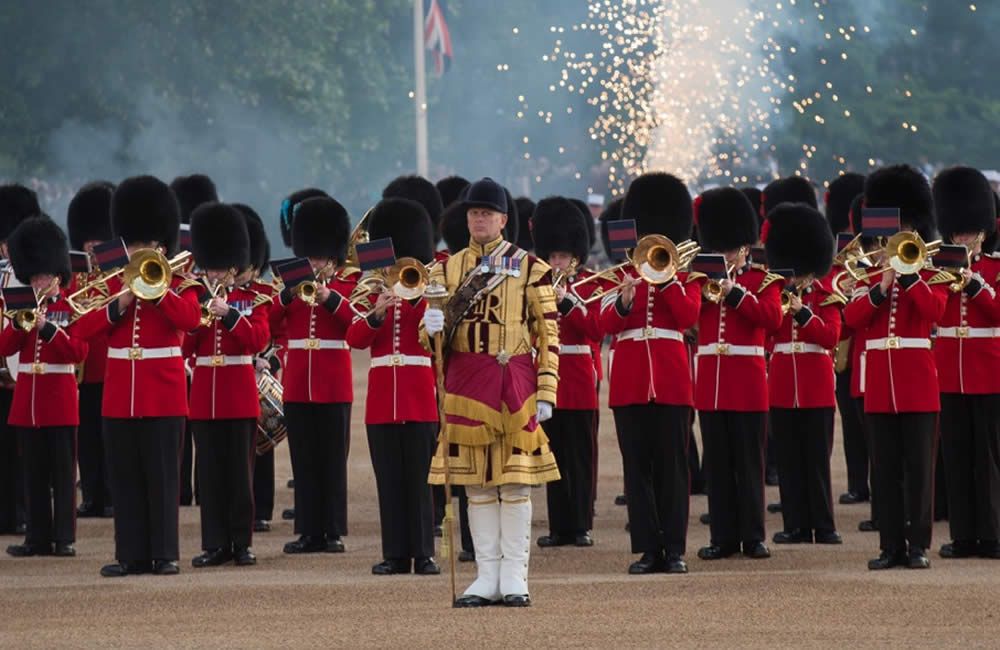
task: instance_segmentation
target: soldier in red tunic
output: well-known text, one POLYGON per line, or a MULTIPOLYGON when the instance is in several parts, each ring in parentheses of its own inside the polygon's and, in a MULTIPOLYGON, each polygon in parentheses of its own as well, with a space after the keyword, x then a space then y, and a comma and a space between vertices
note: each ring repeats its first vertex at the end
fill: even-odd
POLYGON ((10 257, 19 281, 30 287, 20 290, 34 293, 39 302, 34 314, 34 325, 28 329, 10 320, 0 335, 0 356, 18 355, 19 364, 13 402, 8 423, 17 429, 23 462, 28 525, 25 543, 6 548, 9 554, 16 557, 39 555, 75 556, 75 528, 76 428, 79 422, 75 366, 86 358, 87 344, 67 330, 72 310, 63 299, 64 289, 70 282, 69 248, 66 236, 58 226, 46 217, 35 217, 22 222, 9 238, 10 257))
POLYGON ((1000 301, 996 298, 1000 276, 1000 256, 982 249, 984 240, 993 239, 996 232, 996 210, 993 193, 987 179, 977 170, 966 167, 954 167, 940 172, 933 182, 933 193, 939 228, 944 241, 967 246, 971 257, 970 267, 961 271, 962 281, 952 285, 944 315, 938 322, 937 337, 934 347, 941 393, 940 436, 945 465, 951 542, 942 546, 940 553, 943 558, 982 557, 1000 559, 1000 391, 1000 301))
POLYGON ((769 213, 767 235, 765 242, 770 269, 788 269, 794 273, 786 288, 787 308, 780 327, 773 335, 774 345, 769 367, 769 398, 771 431, 776 445, 784 530, 774 535, 774 543, 843 543, 834 523, 830 473, 830 456, 832 451, 835 395, 832 351, 839 339, 843 299, 820 280, 830 271, 834 252, 834 240, 825 218, 817 211, 803 203, 783 203, 769 213))
POLYGON ((771 555, 764 541, 764 467, 766 448, 767 383, 764 350, 766 334, 779 326, 782 318, 780 302, 781 278, 751 266, 747 257, 750 247, 758 238, 758 223, 751 204, 744 194, 733 188, 718 188, 700 195, 698 228, 704 249, 723 254, 732 271, 702 305, 699 321, 699 341, 695 380, 695 407, 698 411, 705 448, 711 534, 711 543, 698 551, 699 559, 711 560, 728 557, 740 551, 751 558, 767 558, 771 555))

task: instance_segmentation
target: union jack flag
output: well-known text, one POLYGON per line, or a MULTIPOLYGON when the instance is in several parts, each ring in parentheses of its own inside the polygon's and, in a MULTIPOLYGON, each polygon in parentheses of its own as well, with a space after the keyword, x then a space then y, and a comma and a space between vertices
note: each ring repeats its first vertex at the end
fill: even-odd
POLYGON ((453 54, 449 29, 444 14, 443 0, 425 0, 424 40, 426 49, 430 51, 433 58, 436 76, 440 77, 447 71, 450 66, 453 54))

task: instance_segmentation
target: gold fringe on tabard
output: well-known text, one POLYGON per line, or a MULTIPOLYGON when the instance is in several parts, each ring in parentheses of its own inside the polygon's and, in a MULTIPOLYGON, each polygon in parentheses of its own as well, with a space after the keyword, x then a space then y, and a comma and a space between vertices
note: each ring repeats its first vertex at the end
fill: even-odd
POLYGON ((537 410, 535 397, 529 398, 516 413, 510 413, 504 403, 499 412, 476 400, 449 393, 445 395, 444 413, 482 423, 475 425, 446 423, 450 443, 478 447, 487 446, 505 438, 515 447, 529 452, 533 452, 549 440, 539 425, 534 432, 523 430, 537 410))
MULTIPOLYGON (((532 454, 513 446, 505 436, 487 446, 451 445, 451 450, 457 454, 448 457, 451 484, 491 487, 509 484, 539 485, 561 479, 555 458, 547 443, 547 438, 539 426, 536 431, 545 441, 532 454)), ((444 484, 444 468, 446 449, 439 443, 436 453, 432 459, 428 481, 432 485, 444 484)))

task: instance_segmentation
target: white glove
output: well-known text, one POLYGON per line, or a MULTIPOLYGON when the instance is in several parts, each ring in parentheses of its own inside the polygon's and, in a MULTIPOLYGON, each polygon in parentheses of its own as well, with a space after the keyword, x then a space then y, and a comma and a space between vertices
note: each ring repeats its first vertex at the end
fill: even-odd
POLYGON ((442 331, 443 332, 445 320, 443 310, 432 308, 428 308, 425 312, 423 318, 423 325, 427 333, 432 336, 442 331))
POLYGON ((536 405, 537 406, 536 421, 539 423, 549 420, 553 414, 553 404, 545 401, 538 401, 536 405))

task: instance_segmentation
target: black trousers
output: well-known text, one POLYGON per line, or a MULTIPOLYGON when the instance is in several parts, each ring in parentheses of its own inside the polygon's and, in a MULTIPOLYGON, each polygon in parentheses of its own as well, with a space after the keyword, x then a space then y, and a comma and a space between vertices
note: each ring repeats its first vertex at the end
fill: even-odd
POLYGON ((31 544, 73 543, 75 539, 76 509, 76 427, 17 428, 22 451, 27 516, 27 528, 26 543, 31 544))
POLYGON ((273 517, 275 494, 275 478, 274 449, 262 455, 254 455, 253 488, 255 510, 254 519, 270 521, 273 517))
POLYGON ((431 491, 427 478, 431 459, 435 450, 436 437, 439 427, 439 422, 412 422, 403 424, 369 424, 367 430, 370 453, 376 481, 381 528, 382 550, 384 559, 404 559, 434 556, 434 521, 431 491))
POLYGON ((89 503, 99 510, 112 505, 110 481, 102 434, 103 422, 101 411, 103 392, 103 383, 80 384, 79 395, 78 462, 83 503, 89 503))
POLYGON ((104 418, 104 441, 110 468, 115 529, 116 559, 120 562, 144 562, 152 560, 179 560, 178 523, 179 463, 185 417, 157 417, 136 419, 104 418))
POLYGON ((771 408, 770 413, 771 430, 776 447, 779 472, 779 483, 784 527, 786 531, 801 529, 830 531, 835 530, 831 484, 830 460, 833 442, 834 408, 795 409, 771 408))
POLYGON ((765 541, 764 514, 764 474, 767 412, 703 411, 699 415, 704 445, 704 461, 709 475, 708 492, 711 538, 713 544, 721 546, 734 546, 741 541, 746 544, 765 541))
POLYGON ((553 412, 552 418, 543 424, 561 475, 560 480, 547 483, 546 490, 550 533, 554 535, 569 536, 585 533, 590 530, 593 506, 593 483, 594 479, 593 462, 594 446, 593 442, 594 410, 573 410, 556 408, 553 412))
POLYGON ((934 493, 934 521, 949 520, 949 505, 947 485, 946 467, 942 449, 938 446, 935 462, 934 484, 935 488, 934 493))
POLYGON ((691 487, 691 491, 700 493, 704 492, 706 482, 705 475, 703 470, 693 426, 695 415, 693 409, 691 412, 691 426, 689 427, 688 456, 689 471, 691 487))
POLYGON ((15 428, 7 424, 13 397, 13 390, 0 389, 0 534, 14 534, 16 527, 26 521, 24 486, 18 436, 15 428))
POLYGON ((869 484, 869 454, 863 426, 863 410, 859 410, 855 399, 851 397, 851 369, 836 374, 836 400, 842 426, 844 452, 847 470, 848 491, 864 496, 870 495, 869 484))
POLYGON ((285 412, 289 446, 295 481, 295 529, 304 536, 334 539, 347 534, 347 460, 351 404, 346 403, 285 403, 285 412))
POLYGON ((946 469, 950 534, 953 540, 963 542, 1000 540, 1000 395, 975 395, 941 394, 940 438, 946 469))
POLYGON ((667 553, 685 553, 689 503, 688 440, 691 407, 654 404, 617 407, 613 409, 617 431, 622 449, 632 553, 656 552, 663 548, 667 553))
POLYGON ((870 517, 873 522, 877 523, 879 519, 879 509, 880 507, 877 482, 875 478, 876 471, 874 453, 874 444, 868 418, 864 412, 864 397, 852 398, 856 410, 860 415, 864 437, 868 454, 869 470, 870 517))
POLYGON ((891 552, 904 552, 908 547, 926 549, 930 546, 933 520, 934 469, 936 446, 937 413, 908 413, 896 414, 866 413, 870 430, 875 463, 875 481, 878 486, 880 549, 891 552))
POLYGON ((203 550, 245 548, 251 546, 254 511, 252 472, 257 419, 239 419, 192 421, 193 436, 198 449, 197 458, 198 474, 201 478, 199 485, 199 500, 203 550))
POLYGON ((180 490, 179 497, 181 505, 189 506, 198 499, 198 481, 197 468, 194 459, 195 458, 192 422, 186 420, 183 432, 179 479, 180 483, 180 490))

